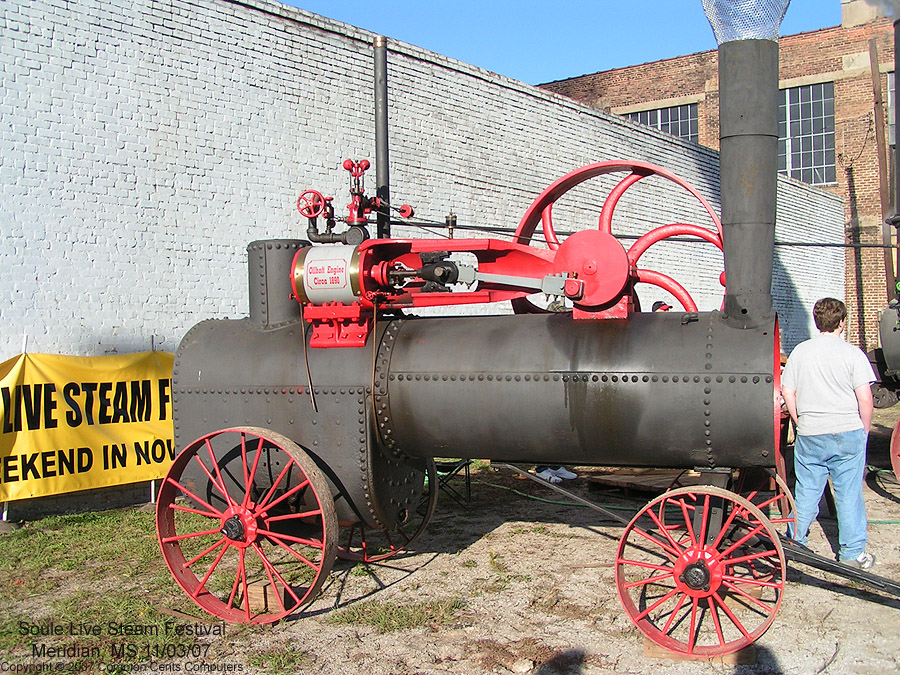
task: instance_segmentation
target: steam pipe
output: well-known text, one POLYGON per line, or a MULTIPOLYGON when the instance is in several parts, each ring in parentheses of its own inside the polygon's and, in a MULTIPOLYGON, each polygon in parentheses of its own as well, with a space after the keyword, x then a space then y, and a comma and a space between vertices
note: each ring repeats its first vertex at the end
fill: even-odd
MULTIPOLYGON (((387 56, 386 37, 377 35, 373 40, 374 53, 375 102, 376 178, 376 197, 386 205, 390 204, 389 186, 390 182, 389 173, 387 88, 387 56)), ((377 212, 377 238, 387 238, 391 237, 390 226, 389 206, 381 206, 377 212)))

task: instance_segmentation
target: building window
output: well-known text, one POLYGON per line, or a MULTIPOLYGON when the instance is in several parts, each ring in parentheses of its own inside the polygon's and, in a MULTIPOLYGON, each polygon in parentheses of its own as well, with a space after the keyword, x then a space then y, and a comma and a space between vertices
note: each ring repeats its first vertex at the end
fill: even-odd
POLYGON ((810 184, 832 183, 836 181, 835 158, 834 86, 829 82, 781 90, 779 109, 779 171, 789 176, 810 184))
POLYGON ((644 111, 627 114, 628 119, 647 125, 671 134, 697 143, 699 138, 698 129, 698 104, 690 104, 665 108, 644 111))

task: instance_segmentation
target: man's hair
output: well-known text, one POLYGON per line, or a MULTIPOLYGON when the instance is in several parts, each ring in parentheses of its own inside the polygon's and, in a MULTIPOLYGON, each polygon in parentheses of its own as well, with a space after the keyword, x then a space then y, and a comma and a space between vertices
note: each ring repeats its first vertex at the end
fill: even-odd
POLYGON ((816 327, 821 332, 834 332, 845 318, 847 313, 845 304, 841 301, 830 297, 819 299, 815 304, 813 310, 813 315, 816 327))

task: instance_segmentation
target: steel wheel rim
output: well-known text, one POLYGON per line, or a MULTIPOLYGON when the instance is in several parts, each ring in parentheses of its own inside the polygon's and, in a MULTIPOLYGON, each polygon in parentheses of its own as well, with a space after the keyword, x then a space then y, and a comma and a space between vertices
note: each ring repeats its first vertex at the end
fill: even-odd
POLYGON ((265 429, 242 427, 212 432, 189 444, 176 458, 161 486, 157 506, 157 533, 164 560, 178 585, 203 610, 228 622, 262 624, 280 620, 314 599, 329 574, 335 557, 337 520, 328 482, 308 455, 288 438, 265 429))
POLYGON ((438 496, 436 467, 432 458, 426 468, 423 494, 418 507, 408 523, 398 526, 396 530, 390 531, 385 529, 367 528, 361 523, 355 523, 343 529, 337 551, 337 556, 342 559, 353 562, 376 563, 392 558, 405 551, 424 532, 432 517, 436 507, 438 496))
POLYGON ((709 486, 698 486, 670 491, 650 502, 632 520, 623 533, 617 553, 615 578, 618 594, 628 616, 651 641, 671 651, 695 656, 710 657, 732 653, 754 642, 771 626, 782 600, 785 578, 784 555, 776 531, 760 510, 749 501, 729 491, 709 486), (724 506, 723 525, 710 543, 703 543, 711 522, 709 505, 719 499, 724 506), (672 519, 680 518, 684 526, 663 525, 659 518, 660 508, 668 512, 672 519), (702 506, 699 528, 694 529, 695 512, 694 504, 702 506))

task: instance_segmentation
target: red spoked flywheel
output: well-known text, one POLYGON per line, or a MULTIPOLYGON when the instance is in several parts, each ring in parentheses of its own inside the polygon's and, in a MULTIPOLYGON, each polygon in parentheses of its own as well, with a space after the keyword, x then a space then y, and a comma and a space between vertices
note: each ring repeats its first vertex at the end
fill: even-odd
MULTIPOLYGON (((697 311, 696 303, 686 289, 674 279, 657 271, 638 268, 638 260, 653 244, 677 236, 694 236, 710 242, 722 251, 722 229, 720 221, 710 205, 696 189, 684 180, 660 167, 644 162, 605 161, 584 166, 562 177, 546 188, 527 209, 515 232, 516 242, 530 243, 539 223, 548 248, 559 251, 567 245, 560 242, 554 229, 552 212, 553 204, 571 189, 592 178, 613 173, 629 172, 608 194, 602 207, 598 223, 599 237, 572 245, 578 265, 575 271, 583 278, 588 279, 596 272, 607 288, 624 289, 629 281, 656 285, 671 293, 682 305, 686 311, 697 311), (664 178, 685 189, 698 200, 710 217, 715 230, 685 223, 671 223, 654 228, 642 236, 622 255, 613 253, 612 219, 618 202, 628 189, 642 179, 654 175, 664 178), (591 269, 592 257, 583 252, 587 245, 602 249, 599 271, 591 269)), ((528 304, 519 303, 516 311, 529 311, 528 304)), ((606 289, 594 298, 610 293, 606 289)), ((719 279, 724 284, 724 275, 719 279)))
POLYGON ((314 599, 332 569, 336 551, 338 527, 333 499, 327 480, 309 456, 290 439, 271 431, 250 426, 212 432, 191 443, 177 456, 161 486, 157 506, 157 531, 164 559, 176 582, 201 609, 229 622, 260 624, 279 620, 314 599))

